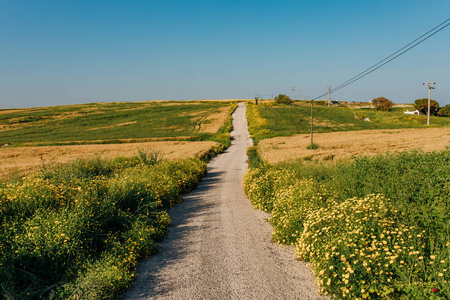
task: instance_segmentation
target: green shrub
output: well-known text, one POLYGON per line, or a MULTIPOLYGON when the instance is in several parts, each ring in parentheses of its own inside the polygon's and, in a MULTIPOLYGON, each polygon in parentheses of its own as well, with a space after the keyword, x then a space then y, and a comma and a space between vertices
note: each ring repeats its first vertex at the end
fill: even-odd
POLYGON ((274 98, 275 102, 281 104, 285 104, 289 105, 293 103, 293 100, 288 97, 289 96, 282 94, 280 94, 274 98))
MULTIPOLYGON (((423 99, 419 99, 415 100, 414 105, 415 108, 422 114, 428 115, 428 98, 421 98, 423 99)), ((430 99, 430 115, 432 115, 436 116, 439 110, 439 106, 438 102, 432 99, 430 99)))
POLYGON ((394 104, 393 102, 388 99, 384 97, 377 97, 379 98, 375 98, 371 101, 374 106, 376 110, 385 111, 390 111, 394 104))
POLYGON ((450 117, 450 105, 446 105, 445 107, 441 107, 439 110, 437 115, 443 117, 450 117))
POLYGON ((314 150, 319 149, 319 145, 315 143, 311 144, 308 144, 308 146, 306 148, 310 150, 314 150))

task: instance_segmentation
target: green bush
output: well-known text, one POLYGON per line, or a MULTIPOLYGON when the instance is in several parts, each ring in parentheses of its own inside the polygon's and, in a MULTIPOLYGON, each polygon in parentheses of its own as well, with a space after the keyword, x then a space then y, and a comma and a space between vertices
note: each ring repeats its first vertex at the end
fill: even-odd
POLYGON ((450 117, 450 105, 446 105, 445 107, 441 107, 439 110, 437 115, 443 117, 450 117))
POLYGON ((390 111, 394 104, 393 102, 388 99, 384 97, 377 97, 379 98, 375 98, 371 101, 374 106, 376 110, 385 111, 390 111))
MULTIPOLYGON (((414 105, 415 108, 422 114, 428 115, 428 98, 421 98, 423 99, 419 99, 415 100, 414 105)), ((432 115, 436 116, 439 110, 439 106, 438 102, 432 99, 430 101, 430 115, 432 115)))
POLYGON ((274 98, 275 102, 281 104, 285 104, 289 105, 293 103, 293 100, 288 97, 289 96, 282 94, 280 94, 274 98))

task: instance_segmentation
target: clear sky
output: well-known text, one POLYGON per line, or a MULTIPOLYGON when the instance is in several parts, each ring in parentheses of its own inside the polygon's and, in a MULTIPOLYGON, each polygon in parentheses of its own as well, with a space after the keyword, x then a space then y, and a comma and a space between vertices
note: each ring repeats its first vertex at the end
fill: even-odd
MULTIPOLYGON (((165 0, 127 1, 105 0, 32 0, 0 0, 0 108, 26 107, 97 102, 163 100, 253 98, 257 95, 268 97, 281 93, 292 95, 291 86, 295 86, 295 98, 311 99, 327 91, 327 86, 337 86, 394 52, 450 17, 450 0, 370 0, 317 0, 303 1, 233 0, 177 1, 165 0)), ((441 105, 450 104, 450 25, 418 46, 366 77, 333 94, 332 99, 350 101, 369 101, 382 95, 397 103, 412 103, 415 99, 428 97, 428 90, 421 82, 436 81, 436 88, 431 94, 441 105)))

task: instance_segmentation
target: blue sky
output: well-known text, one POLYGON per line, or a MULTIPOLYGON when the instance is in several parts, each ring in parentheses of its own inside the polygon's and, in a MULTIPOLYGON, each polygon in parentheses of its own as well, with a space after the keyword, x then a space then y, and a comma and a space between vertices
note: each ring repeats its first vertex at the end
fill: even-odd
MULTIPOLYGON (((38 1, 0 0, 0 108, 26 107, 97 102, 164 100, 217 99, 267 97, 282 93, 292 96, 291 86, 295 86, 295 98, 310 99, 326 92, 328 86, 336 86, 376 63, 450 17, 450 0, 422 1, 411 0, 333 1, 214 1, 152 1, 42 0, 38 1)), ((436 89, 432 91, 432 97, 442 105, 450 104, 450 26, 426 41, 370 75, 333 94, 332 99, 351 101, 369 101, 375 97, 384 96, 397 103, 412 103, 415 99, 427 97, 428 90, 421 82, 436 81, 436 89)))

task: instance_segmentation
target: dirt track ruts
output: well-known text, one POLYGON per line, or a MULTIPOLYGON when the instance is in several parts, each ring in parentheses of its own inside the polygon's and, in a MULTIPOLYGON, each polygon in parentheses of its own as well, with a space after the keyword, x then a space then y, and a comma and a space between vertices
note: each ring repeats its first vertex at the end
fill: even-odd
POLYGON ((309 267, 304 263, 294 260, 293 248, 280 246, 271 242, 271 227, 266 220, 268 216, 266 213, 253 209, 243 190, 242 178, 247 169, 246 158, 246 148, 252 144, 249 138, 245 116, 245 105, 241 102, 233 116, 232 146, 228 150, 211 161, 208 165, 208 174, 201 182, 196 190, 184 197, 184 202, 169 211, 173 220, 168 235, 161 243, 161 253, 152 256, 146 261, 139 264, 135 284, 122 299, 326 299, 319 295, 317 286, 309 267))

